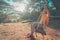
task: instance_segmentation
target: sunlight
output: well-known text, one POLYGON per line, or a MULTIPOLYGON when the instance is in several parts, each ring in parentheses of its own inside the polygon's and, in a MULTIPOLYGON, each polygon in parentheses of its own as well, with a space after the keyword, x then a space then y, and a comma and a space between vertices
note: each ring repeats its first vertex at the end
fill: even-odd
MULTIPOLYGON (((24 2, 18 3, 20 2, 15 2, 12 0, 5 0, 3 1, 14 7, 13 9, 17 11, 24 12, 25 9, 27 4, 22 3, 24 2)), ((26 0, 24 1, 27 2, 26 0)))
MULTIPOLYGON (((22 12, 26 12, 27 5, 29 5, 31 1, 32 0, 23 0, 20 2, 19 2, 15 0, 14 1, 12 0, 2 0, 7 3, 12 7, 13 7, 14 12, 15 11, 22 12)), ((33 9, 31 8, 30 8, 27 10, 31 13, 33 9)))
POLYGON ((17 11, 19 11, 24 12, 26 5, 22 3, 17 4, 16 2, 14 10, 15 9, 17 11))

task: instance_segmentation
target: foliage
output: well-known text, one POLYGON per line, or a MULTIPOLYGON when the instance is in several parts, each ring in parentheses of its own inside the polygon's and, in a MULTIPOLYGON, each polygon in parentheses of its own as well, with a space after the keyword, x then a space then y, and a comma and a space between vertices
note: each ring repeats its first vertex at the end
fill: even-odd
POLYGON ((30 21, 31 22, 31 21, 37 21, 38 17, 43 7, 45 6, 48 5, 49 9, 51 13, 51 15, 54 15, 55 11, 56 11, 56 7, 53 5, 53 3, 49 4, 49 1, 46 0, 11 0, 11 1, 8 1, 8 0, 0 0, 0 22, 21 22, 21 21, 27 20, 27 21, 30 21), (27 7, 25 8, 24 12, 21 12, 21 11, 16 11, 16 10, 14 10, 15 7, 17 4, 14 4, 14 3, 22 3, 23 2, 24 4, 26 4, 27 7), (50 5, 52 5, 50 6, 50 5), (12 3, 12 4, 11 4, 12 3), (48 4, 47 3, 48 3, 48 4), (14 4, 14 5, 13 4, 14 4), (2 17, 1 17, 2 16, 2 17))

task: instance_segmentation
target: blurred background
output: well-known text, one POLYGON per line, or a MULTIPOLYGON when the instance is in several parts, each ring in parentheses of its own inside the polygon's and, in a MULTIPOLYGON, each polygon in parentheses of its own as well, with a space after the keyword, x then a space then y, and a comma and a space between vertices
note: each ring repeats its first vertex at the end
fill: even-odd
POLYGON ((60 0, 0 0, 0 23, 14 22, 32 22, 36 21, 41 11, 44 7, 45 6, 47 5, 49 9, 50 13, 50 20, 55 19, 53 20, 57 19, 55 20, 60 20, 59 17, 60 19, 60 8, 59 3, 60 5, 60 0))

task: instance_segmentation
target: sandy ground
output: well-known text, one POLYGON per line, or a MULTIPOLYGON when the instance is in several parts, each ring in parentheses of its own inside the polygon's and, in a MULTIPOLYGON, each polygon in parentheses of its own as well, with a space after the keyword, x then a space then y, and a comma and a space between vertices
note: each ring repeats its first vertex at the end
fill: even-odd
MULTIPOLYGON (((30 38, 26 38, 26 34, 29 33, 30 33, 31 28, 30 30, 30 24, 28 23, 3 23, 1 24, 0 25, 0 40, 30 40, 30 38)), ((47 35, 44 36, 44 40, 60 40, 60 30, 58 30, 48 27, 47 26, 45 30, 47 34, 47 35)), ((39 32, 38 36, 38 40, 43 40, 43 37, 39 32)))

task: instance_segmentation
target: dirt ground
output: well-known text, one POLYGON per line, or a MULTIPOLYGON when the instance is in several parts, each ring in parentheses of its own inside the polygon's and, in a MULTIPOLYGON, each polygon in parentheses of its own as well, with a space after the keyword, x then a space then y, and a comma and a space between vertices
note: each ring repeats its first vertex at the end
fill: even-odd
MULTIPOLYGON (((1 23, 0 26, 0 40, 30 40, 30 38, 26 38, 26 34, 31 32, 30 31, 30 29, 31 31, 30 26, 31 28, 30 23, 1 23)), ((60 40, 60 30, 58 30, 48 27, 47 26, 45 30, 47 34, 47 35, 44 36, 44 40, 60 40)), ((43 36, 40 34, 38 34, 38 40, 43 40, 43 36)))

